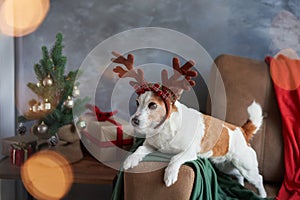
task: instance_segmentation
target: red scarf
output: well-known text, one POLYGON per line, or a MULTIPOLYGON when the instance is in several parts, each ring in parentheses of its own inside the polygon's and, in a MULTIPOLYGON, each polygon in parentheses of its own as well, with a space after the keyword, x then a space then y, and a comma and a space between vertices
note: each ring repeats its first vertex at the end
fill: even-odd
POLYGON ((282 121, 282 131, 284 146, 285 177, 277 197, 277 199, 282 200, 299 200, 300 198, 300 60, 294 60, 289 58, 279 54, 279 56, 270 60, 270 69, 275 91, 281 115, 282 121))

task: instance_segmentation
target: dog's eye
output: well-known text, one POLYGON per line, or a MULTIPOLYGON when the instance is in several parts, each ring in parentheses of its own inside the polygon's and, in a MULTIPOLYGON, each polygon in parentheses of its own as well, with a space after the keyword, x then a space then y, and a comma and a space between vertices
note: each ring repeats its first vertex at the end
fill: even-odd
POLYGON ((138 108, 139 104, 138 100, 136 100, 136 101, 136 105, 138 108))
POLYGON ((148 108, 152 110, 156 109, 157 108, 157 104, 153 102, 152 102, 148 104, 148 108))

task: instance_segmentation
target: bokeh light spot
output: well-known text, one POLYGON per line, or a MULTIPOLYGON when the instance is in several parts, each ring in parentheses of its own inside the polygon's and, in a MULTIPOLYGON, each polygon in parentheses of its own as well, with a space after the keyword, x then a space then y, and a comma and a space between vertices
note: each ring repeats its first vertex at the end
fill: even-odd
POLYGON ((17 37, 26 35, 36 30, 45 18, 49 10, 50 5, 50 1, 48 0, 5 0, 1 5, 0 1, 0 28, 1 32, 7 35, 12 36, 17 36, 17 37))
POLYGON ((294 90, 298 88, 300 84, 300 60, 295 59, 291 59, 281 54, 272 60, 271 65, 274 65, 269 69, 271 69, 270 73, 273 81, 277 86, 282 88, 286 90, 294 90))
POLYGON ((70 165, 66 159, 61 155, 53 151, 49 150, 45 150, 39 152, 35 154, 27 160, 24 164, 21 169, 21 177, 25 187, 30 194, 37 199, 43 199, 52 200, 61 199, 69 190, 73 182, 73 176, 72 169, 70 165))

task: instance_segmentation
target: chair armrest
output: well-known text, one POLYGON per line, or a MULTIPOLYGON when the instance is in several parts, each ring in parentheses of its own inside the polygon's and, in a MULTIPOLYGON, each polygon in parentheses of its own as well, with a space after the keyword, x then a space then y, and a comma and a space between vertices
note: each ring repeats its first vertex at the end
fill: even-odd
POLYGON ((142 199, 146 200, 159 199, 174 199, 189 200, 193 187, 194 179, 195 175, 193 170, 191 167, 184 165, 180 167, 178 179, 176 183, 169 187, 166 187, 163 180, 165 168, 167 163, 157 162, 142 162, 136 168, 131 169, 124 173, 124 200, 135 200, 142 199))

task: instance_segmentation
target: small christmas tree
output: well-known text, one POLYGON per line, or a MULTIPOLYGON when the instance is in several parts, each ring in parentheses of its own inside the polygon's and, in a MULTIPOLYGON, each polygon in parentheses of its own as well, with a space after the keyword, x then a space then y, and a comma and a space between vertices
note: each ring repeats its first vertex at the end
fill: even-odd
POLYGON ((85 109, 85 105, 90 99, 86 97, 82 99, 77 98, 80 94, 78 87, 80 83, 75 83, 76 75, 77 77, 79 70, 71 71, 65 76, 65 67, 67 59, 62 53, 63 45, 62 46, 63 36, 61 32, 56 35, 56 41, 50 53, 45 45, 42 48, 42 58, 39 63, 34 65, 34 70, 38 80, 38 83, 28 83, 27 86, 37 95, 38 99, 33 99, 28 102, 29 106, 29 110, 22 116, 18 116, 18 122, 23 122, 35 120, 38 124, 37 131, 41 133, 47 132, 50 136, 54 136, 59 128, 68 124, 74 123, 73 115, 78 117, 85 109))

